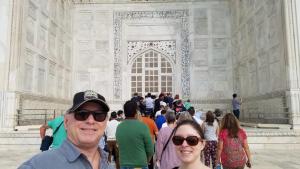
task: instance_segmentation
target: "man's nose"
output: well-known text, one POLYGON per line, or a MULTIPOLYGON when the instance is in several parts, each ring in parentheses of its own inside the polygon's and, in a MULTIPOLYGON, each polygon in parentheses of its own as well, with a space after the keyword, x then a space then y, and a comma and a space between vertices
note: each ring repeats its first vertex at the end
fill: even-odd
POLYGON ((92 114, 89 114, 87 121, 87 122, 92 123, 96 122, 95 121, 95 120, 92 114))

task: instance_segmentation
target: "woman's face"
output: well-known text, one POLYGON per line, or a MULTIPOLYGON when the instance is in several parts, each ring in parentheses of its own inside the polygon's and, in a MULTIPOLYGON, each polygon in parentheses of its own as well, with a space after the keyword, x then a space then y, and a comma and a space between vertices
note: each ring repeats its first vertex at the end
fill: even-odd
MULTIPOLYGON (((200 161, 200 155, 201 151, 204 147, 204 143, 200 137, 200 136, 196 130, 190 125, 186 124, 179 127, 173 137, 177 136, 181 137, 186 138, 190 136, 197 136, 195 137, 199 138, 199 142, 196 142, 197 144, 193 146, 189 145, 185 139, 181 145, 175 145, 178 156, 182 163, 192 163, 196 161, 200 161)), ((195 144, 195 139, 193 139, 194 141, 195 144)))

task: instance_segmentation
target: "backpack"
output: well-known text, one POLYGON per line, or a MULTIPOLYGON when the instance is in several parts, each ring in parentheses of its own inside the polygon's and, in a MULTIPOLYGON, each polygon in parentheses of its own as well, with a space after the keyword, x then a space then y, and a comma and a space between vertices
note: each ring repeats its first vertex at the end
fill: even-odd
POLYGON ((223 143, 223 146, 224 150, 223 150, 227 157, 227 159, 226 161, 222 161, 222 165, 226 166, 227 167, 233 168, 241 166, 244 166, 247 160, 246 155, 244 149, 242 145, 242 141, 238 138, 235 138, 227 137, 226 142, 223 143))

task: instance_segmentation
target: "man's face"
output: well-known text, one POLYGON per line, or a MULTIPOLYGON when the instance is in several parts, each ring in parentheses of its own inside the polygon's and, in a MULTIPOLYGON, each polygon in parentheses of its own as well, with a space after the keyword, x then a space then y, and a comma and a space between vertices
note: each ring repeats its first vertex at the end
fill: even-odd
MULTIPOLYGON (((82 121, 76 120, 74 116, 74 112, 71 113, 67 114, 66 113, 64 121, 65 127, 67 131, 67 136, 70 141, 78 147, 80 148, 89 147, 93 147, 98 146, 98 145, 100 138, 104 133, 107 123, 107 115, 104 121, 100 122, 96 121, 91 113, 86 120, 82 121)), ((92 102, 88 102, 84 104, 77 110, 82 110, 90 112, 105 112, 102 106, 96 103, 92 102)))

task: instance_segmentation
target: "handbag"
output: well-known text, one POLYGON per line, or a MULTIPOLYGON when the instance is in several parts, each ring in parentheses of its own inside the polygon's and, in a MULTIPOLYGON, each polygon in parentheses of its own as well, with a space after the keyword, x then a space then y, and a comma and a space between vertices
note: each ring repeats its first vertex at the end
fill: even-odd
POLYGON ((53 141, 53 136, 58 130, 62 124, 63 122, 63 120, 60 124, 55 130, 52 135, 52 136, 50 136, 46 135, 42 140, 40 148, 41 151, 45 151, 48 150, 53 141))

